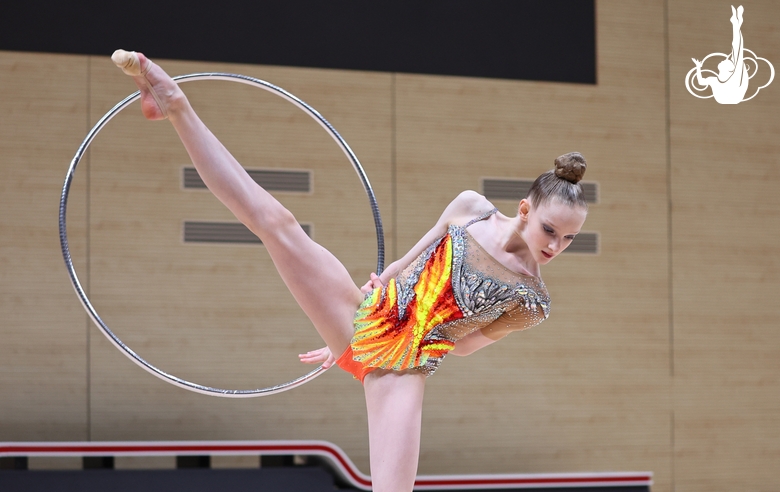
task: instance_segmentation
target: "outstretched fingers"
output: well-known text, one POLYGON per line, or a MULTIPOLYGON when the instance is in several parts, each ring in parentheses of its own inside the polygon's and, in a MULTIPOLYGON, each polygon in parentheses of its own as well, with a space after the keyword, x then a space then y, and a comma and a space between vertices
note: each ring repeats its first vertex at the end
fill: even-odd
POLYGON ((361 287, 360 290, 363 294, 367 294, 373 291, 374 289, 384 287, 384 285, 379 277, 375 273, 371 273, 368 282, 361 287))
POLYGON ((320 349, 310 351, 304 354, 299 354, 299 360, 304 363, 311 364, 321 364, 326 369, 330 367, 335 362, 335 358, 327 346, 320 349))

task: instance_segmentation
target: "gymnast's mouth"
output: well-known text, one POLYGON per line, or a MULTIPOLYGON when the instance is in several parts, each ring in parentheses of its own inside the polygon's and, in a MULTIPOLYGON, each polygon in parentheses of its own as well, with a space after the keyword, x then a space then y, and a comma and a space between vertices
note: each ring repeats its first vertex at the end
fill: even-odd
POLYGON ((547 259, 549 259, 553 258, 553 255, 548 253, 544 251, 542 251, 543 256, 547 259))

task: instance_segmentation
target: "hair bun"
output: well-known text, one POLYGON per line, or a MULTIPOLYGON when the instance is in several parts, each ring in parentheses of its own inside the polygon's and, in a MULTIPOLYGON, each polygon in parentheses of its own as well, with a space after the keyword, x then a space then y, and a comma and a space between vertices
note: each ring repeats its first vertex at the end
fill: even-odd
POLYGON ((572 152, 560 156, 555 159, 555 175, 560 178, 575 184, 579 182, 583 178, 587 165, 584 157, 579 152, 572 152))

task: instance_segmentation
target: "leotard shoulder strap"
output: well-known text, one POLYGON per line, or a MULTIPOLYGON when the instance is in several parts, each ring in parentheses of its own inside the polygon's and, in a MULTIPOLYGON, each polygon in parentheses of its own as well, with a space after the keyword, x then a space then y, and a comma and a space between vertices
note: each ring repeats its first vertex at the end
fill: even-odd
POLYGON ((497 208, 493 208, 493 209, 473 219, 467 223, 463 226, 463 230, 467 228, 473 224, 482 220, 484 220, 489 217, 496 213, 498 210, 497 208))

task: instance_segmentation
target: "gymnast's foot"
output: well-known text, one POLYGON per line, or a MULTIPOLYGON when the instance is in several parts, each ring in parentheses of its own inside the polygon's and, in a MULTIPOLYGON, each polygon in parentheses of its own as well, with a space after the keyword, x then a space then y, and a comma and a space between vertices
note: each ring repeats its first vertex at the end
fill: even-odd
POLYGON ((741 5, 736 9, 731 5, 732 12, 732 16, 730 20, 733 25, 738 28, 743 24, 743 15, 744 9, 741 5))
POLYGON ((164 119, 179 109, 186 99, 176 83, 159 67, 141 53, 129 52, 122 50, 116 50, 112 56, 112 61, 128 75, 132 76, 141 93, 142 114, 148 119, 153 120, 164 119))

